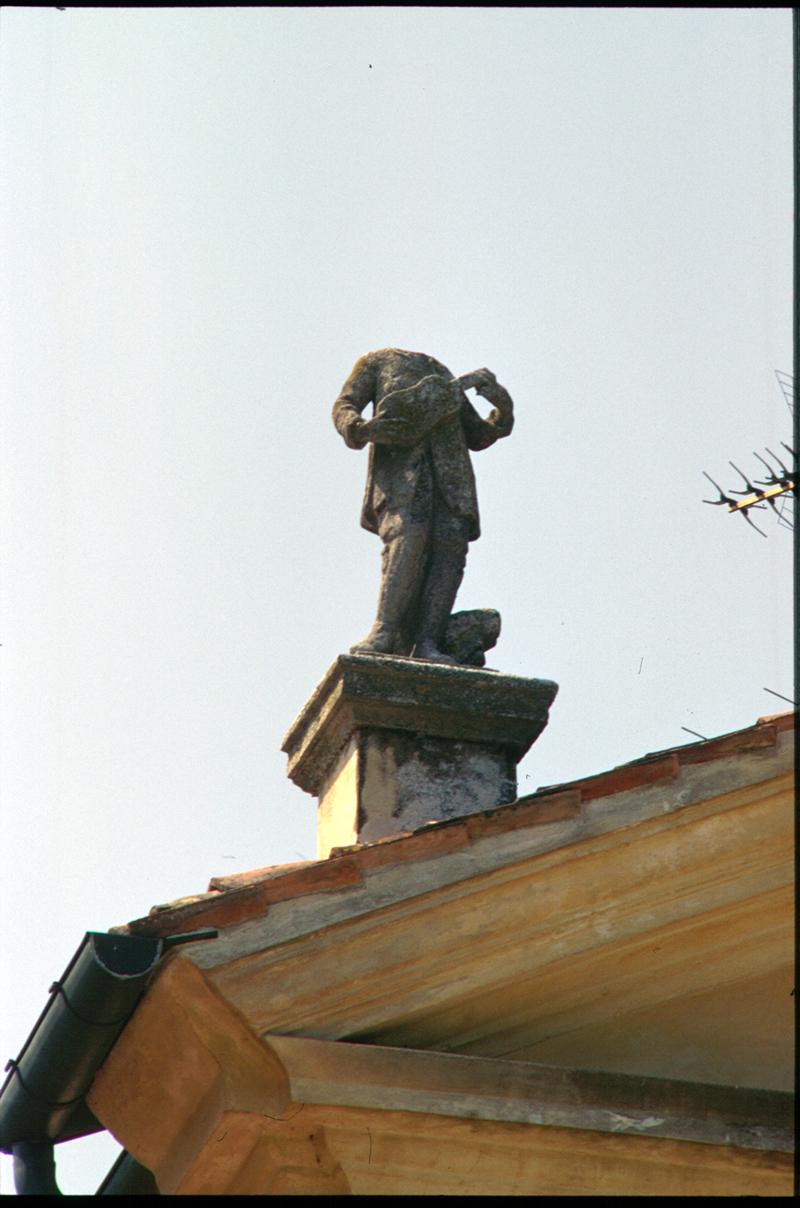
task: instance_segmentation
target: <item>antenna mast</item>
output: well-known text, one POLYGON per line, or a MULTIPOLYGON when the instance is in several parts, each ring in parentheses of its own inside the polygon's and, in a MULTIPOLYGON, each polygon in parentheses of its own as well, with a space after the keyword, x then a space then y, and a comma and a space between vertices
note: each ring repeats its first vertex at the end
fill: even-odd
MULTIPOLYGON (((728 494, 703 470, 704 475, 719 492, 719 499, 702 501, 715 506, 726 504, 729 513, 740 513, 749 525, 763 536, 768 535, 754 523, 749 514, 750 510, 770 508, 776 515, 779 524, 788 529, 794 529, 794 513, 797 477, 796 452, 790 446, 781 441, 781 446, 792 459, 792 464, 789 468, 780 457, 765 447, 765 451, 775 464, 769 462, 757 452, 753 454, 766 472, 767 478, 750 480, 732 461, 728 462, 742 480, 744 490, 731 489, 728 494)), ((776 369, 776 377, 792 417, 794 416, 795 394, 794 379, 788 374, 776 369)))

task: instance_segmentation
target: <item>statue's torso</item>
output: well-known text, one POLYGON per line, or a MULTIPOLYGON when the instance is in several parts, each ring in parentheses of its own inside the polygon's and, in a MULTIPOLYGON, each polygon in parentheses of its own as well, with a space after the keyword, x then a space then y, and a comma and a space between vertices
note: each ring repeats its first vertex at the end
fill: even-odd
MULTIPOLYGON (((370 469, 363 520, 365 527, 376 529, 375 515, 387 502, 394 507, 409 506, 416 495, 432 492, 434 478, 442 496, 455 513, 470 518, 473 523, 472 538, 478 535, 478 514, 473 473, 458 413, 453 418, 442 423, 421 442, 411 447, 372 446, 370 450, 370 469)), ((441 362, 426 354, 390 348, 377 351, 369 355, 374 378, 373 396, 376 415, 380 414, 382 401, 396 392, 414 386, 424 378, 434 376, 450 382, 454 375, 441 362)))
POLYGON ((423 378, 430 375, 439 376, 450 381, 453 376, 445 366, 434 358, 422 353, 390 348, 373 353, 375 372, 375 405, 377 410, 383 398, 395 391, 413 386, 423 378))

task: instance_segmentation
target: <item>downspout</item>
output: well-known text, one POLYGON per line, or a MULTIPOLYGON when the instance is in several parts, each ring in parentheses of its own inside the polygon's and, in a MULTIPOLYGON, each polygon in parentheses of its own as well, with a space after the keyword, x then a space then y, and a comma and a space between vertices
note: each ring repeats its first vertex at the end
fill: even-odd
POLYGON ((22 1142, 13 1144, 13 1167, 15 1188, 18 1195, 62 1195, 56 1183, 55 1172, 54 1145, 50 1142, 22 1142))
POLYGON ((97 1190, 96 1195, 160 1195, 158 1188, 151 1172, 135 1160, 131 1154, 123 1150, 97 1190))

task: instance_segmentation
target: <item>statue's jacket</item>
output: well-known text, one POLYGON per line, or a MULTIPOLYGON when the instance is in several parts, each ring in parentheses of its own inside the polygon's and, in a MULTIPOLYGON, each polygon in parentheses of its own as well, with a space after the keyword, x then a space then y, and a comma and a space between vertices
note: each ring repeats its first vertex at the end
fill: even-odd
MULTIPOLYGON (((429 433, 425 439, 409 447, 370 444, 368 474, 361 519, 363 528, 377 533, 381 516, 385 510, 400 511, 411 505, 421 474, 431 467, 438 490, 451 512, 470 521, 469 539, 474 541, 480 534, 479 515, 474 476, 468 450, 481 450, 492 444, 501 434, 494 425, 482 419, 461 389, 461 409, 429 433)), ((390 348, 368 353, 357 361, 333 407, 333 423, 350 448, 361 448, 365 442, 358 439, 356 422, 369 404, 373 402, 375 415, 381 415, 381 403, 389 394, 415 385, 426 376, 437 375, 452 383, 453 375, 444 365, 425 354, 390 348)))

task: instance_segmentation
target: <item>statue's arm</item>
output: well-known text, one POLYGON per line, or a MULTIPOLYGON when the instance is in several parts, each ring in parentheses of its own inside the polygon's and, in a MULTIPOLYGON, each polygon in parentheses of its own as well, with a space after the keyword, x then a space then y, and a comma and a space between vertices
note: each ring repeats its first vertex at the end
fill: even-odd
POLYGON ((464 390, 474 386, 479 394, 492 404, 492 410, 486 420, 481 417, 464 394, 461 417, 467 444, 470 449, 477 451, 487 448, 500 439, 509 435, 514 426, 514 414, 513 401, 507 390, 499 384, 493 374, 485 368, 463 376, 458 379, 464 390))
POLYGON ((361 412, 374 400, 375 384, 375 374, 368 355, 358 360, 342 389, 333 407, 332 417, 335 427, 350 448, 361 449, 368 443, 368 436, 363 431, 365 425, 361 418, 361 412))
POLYGON ((409 445, 410 425, 406 419, 380 416, 367 420, 361 419, 361 413, 370 403, 375 401, 376 385, 375 369, 368 354, 358 361, 343 387, 333 407, 333 422, 349 448, 360 449, 369 443, 392 445, 409 445))

